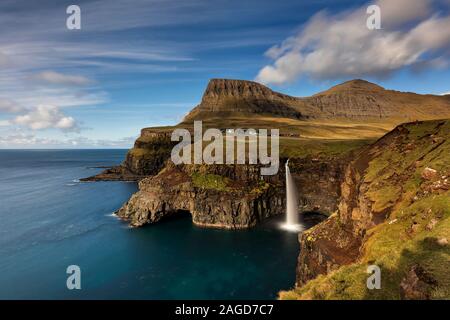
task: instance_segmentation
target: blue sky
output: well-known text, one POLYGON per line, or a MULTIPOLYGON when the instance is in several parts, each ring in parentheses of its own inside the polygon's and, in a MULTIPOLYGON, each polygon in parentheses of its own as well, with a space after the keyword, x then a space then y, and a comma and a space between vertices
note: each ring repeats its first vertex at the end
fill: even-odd
POLYGON ((348 79, 364 78, 391 89, 438 94, 450 92, 450 19, 450 0, 380 0, 371 2, 354 0, 268 1, 165 0, 91 1, 21 1, 3 0, 0 7, 0 148, 91 148, 130 147, 142 127, 175 124, 200 101, 204 88, 210 78, 227 78, 257 80, 274 89, 296 96, 308 96, 348 79), (81 30, 67 30, 66 25, 66 9, 71 3, 81 7, 81 30), (367 18, 366 9, 372 3, 381 7, 381 30, 368 30, 365 23, 367 18))

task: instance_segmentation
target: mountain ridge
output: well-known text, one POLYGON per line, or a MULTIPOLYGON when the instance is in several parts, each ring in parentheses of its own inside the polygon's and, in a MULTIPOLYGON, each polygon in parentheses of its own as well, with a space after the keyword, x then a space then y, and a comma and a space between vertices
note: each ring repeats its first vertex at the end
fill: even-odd
POLYGON ((395 91, 386 89, 378 85, 362 79, 350 80, 308 97, 295 97, 275 91, 257 82, 245 80, 225 79, 211 79, 208 84, 200 103, 183 119, 183 123, 195 120, 206 120, 215 118, 253 116, 270 116, 304 120, 311 119, 329 119, 338 118, 345 119, 386 118, 393 117, 408 121, 450 118, 450 99, 446 96, 395 91))

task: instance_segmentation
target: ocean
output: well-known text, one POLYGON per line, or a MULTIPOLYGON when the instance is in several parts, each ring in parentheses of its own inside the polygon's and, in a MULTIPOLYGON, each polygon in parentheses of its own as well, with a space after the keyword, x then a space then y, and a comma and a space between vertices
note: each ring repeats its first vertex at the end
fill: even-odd
POLYGON ((284 231, 277 227, 284 217, 274 218, 252 229, 235 231, 199 228, 192 224, 189 215, 180 215, 157 224, 135 229, 128 227, 127 223, 116 218, 113 214, 137 189, 137 184, 128 182, 79 182, 78 179, 99 173, 103 167, 119 164, 125 158, 126 150, 0 150, 0 299, 276 299, 278 291, 291 288, 295 281, 295 270, 299 247, 297 234, 284 231), (69 275, 66 271, 69 265, 78 265, 81 271, 81 289, 69 290, 65 284, 69 275))

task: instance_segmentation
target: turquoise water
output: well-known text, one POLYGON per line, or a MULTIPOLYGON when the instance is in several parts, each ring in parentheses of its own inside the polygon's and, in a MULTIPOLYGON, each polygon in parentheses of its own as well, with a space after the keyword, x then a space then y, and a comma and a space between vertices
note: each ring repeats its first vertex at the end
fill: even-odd
POLYGON ((137 188, 136 183, 114 182, 98 182, 80 183, 77 179, 92 175, 103 170, 95 167, 119 164, 126 154, 126 150, 80 150, 42 151, 28 150, 20 151, 0 150, 0 299, 245 299, 275 299, 278 291, 292 287, 295 280, 295 268, 299 247, 296 234, 280 230, 277 225, 283 217, 270 220, 266 223, 251 230, 231 231, 198 228, 192 224, 188 215, 181 215, 154 225, 138 229, 132 229, 110 214, 121 206, 137 188), (66 267, 74 264, 81 268, 81 290, 67 290, 66 285, 66 267))

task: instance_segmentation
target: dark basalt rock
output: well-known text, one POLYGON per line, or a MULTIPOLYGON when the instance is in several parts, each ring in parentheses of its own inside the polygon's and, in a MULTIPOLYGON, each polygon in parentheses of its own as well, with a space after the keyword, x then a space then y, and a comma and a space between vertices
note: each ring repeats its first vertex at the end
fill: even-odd
POLYGON ((254 166, 240 165, 233 166, 225 165, 213 165, 209 166, 193 165, 185 165, 175 166, 169 161, 166 166, 158 175, 141 180, 139 184, 140 191, 134 194, 128 202, 117 212, 118 216, 128 221, 131 226, 137 227, 147 224, 155 223, 166 217, 181 211, 191 213, 193 222, 198 226, 232 229, 248 228, 267 218, 284 212, 285 202, 282 186, 276 178, 265 180, 259 179, 259 168, 254 166))

